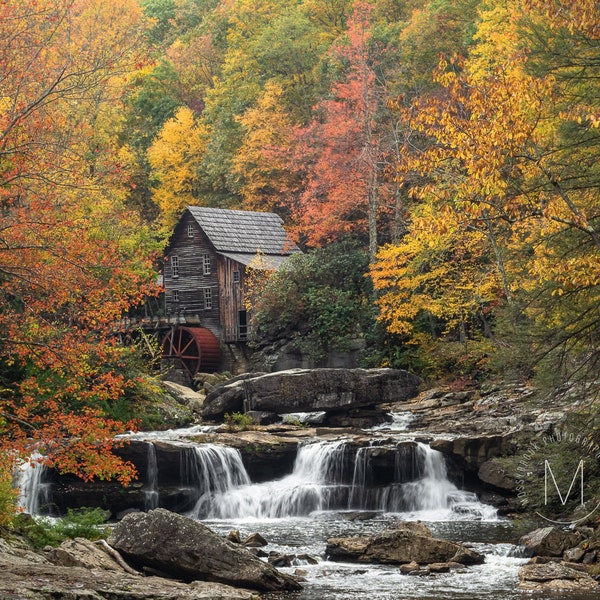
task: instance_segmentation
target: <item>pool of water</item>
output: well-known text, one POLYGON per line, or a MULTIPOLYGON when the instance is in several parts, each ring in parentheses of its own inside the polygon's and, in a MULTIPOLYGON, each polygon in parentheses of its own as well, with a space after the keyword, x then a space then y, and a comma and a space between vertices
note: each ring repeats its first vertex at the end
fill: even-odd
POLYGON ((299 600, 331 599, 336 600, 367 598, 371 600, 407 598, 429 600, 473 600, 482 599, 521 600, 532 596, 518 590, 518 569, 527 560, 516 545, 519 534, 514 524, 507 520, 479 521, 466 520, 428 521, 424 517, 435 516, 424 513, 398 514, 382 514, 364 520, 355 517, 361 513, 317 512, 305 518, 221 520, 203 521, 211 529, 225 535, 232 530, 238 530, 242 538, 258 531, 269 543, 263 550, 298 556, 306 555, 317 560, 316 565, 304 558, 295 559, 291 567, 280 568, 282 571, 303 577, 304 591, 285 596, 299 600), (326 540, 332 537, 346 537, 373 534, 393 526, 396 520, 421 520, 427 524, 435 536, 465 543, 487 557, 484 564, 455 570, 448 573, 417 577, 401 574, 397 566, 355 564, 330 561, 325 554, 326 540))

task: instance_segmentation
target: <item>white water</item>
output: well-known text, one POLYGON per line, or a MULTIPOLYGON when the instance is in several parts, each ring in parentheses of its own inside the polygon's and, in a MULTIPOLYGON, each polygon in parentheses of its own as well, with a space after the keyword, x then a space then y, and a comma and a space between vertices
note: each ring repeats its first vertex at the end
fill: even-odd
POLYGON ((159 504, 158 469, 155 446, 152 442, 148 442, 147 463, 147 479, 143 489, 144 499, 144 510, 149 510, 158 508, 159 504))
MULTIPOLYGON (((371 486, 370 452, 376 447, 359 448, 355 457, 348 456, 349 450, 344 440, 309 443, 299 447, 292 474, 278 480, 255 484, 251 484, 241 461, 222 463, 220 476, 216 477, 208 464, 198 469, 197 477, 211 477, 219 482, 200 484, 201 494, 191 515, 199 519, 267 519, 306 516, 319 511, 336 510, 375 510, 384 512, 423 513, 423 517, 431 520, 464 519, 495 520, 496 510, 480 503, 474 494, 461 491, 448 480, 443 455, 424 444, 416 444, 416 454, 398 451, 396 455, 419 464, 410 466, 415 474, 422 473, 421 477, 415 481, 404 482, 400 477, 393 485, 375 487, 371 486), (354 471, 350 481, 345 472, 354 461, 354 471)), ((213 447, 216 456, 232 449, 224 447, 213 447)), ((395 472, 404 475, 411 469, 397 467, 395 472)))
POLYGON ((447 471, 443 455, 439 452, 422 443, 417 443, 417 451, 423 461, 423 477, 415 481, 403 484, 403 490, 408 512, 421 512, 420 518, 436 521, 466 518, 490 521, 496 519, 497 511, 493 507, 480 503, 474 493, 460 490, 447 478, 447 471))
POLYGON ((136 440, 182 440, 187 437, 201 434, 214 432, 220 426, 204 425, 196 425, 186 428, 173 429, 158 431, 148 431, 130 432, 125 434, 117 435, 117 439, 122 438, 136 440))
POLYGON ((388 413, 392 421, 377 425, 369 429, 369 431, 377 432, 378 431, 403 432, 408 430, 408 426, 415 418, 414 414, 408 411, 401 412, 394 412, 388 413))
POLYGON ((198 501, 192 514, 197 518, 215 518, 219 519, 240 518, 282 518, 290 516, 307 515, 314 511, 325 510, 329 505, 333 496, 340 486, 330 482, 340 478, 341 474, 344 445, 343 441, 310 444, 300 447, 295 462, 293 472, 283 479, 259 484, 251 484, 244 469, 247 484, 240 487, 226 486, 215 493, 206 493, 198 501))
POLYGON ((236 489, 250 484, 250 480, 243 464, 239 450, 230 447, 213 444, 204 444, 185 449, 181 456, 182 487, 196 490, 197 503, 191 515, 196 515, 201 511, 198 507, 204 503, 204 499, 214 494, 222 494, 232 489, 236 489))
POLYGON ((48 500, 49 485, 42 482, 47 469, 40 461, 42 456, 36 453, 31 456, 29 460, 25 461, 19 466, 15 476, 15 487, 19 489, 19 495, 17 501, 17 508, 26 513, 31 515, 35 515, 39 513, 40 506, 48 500))

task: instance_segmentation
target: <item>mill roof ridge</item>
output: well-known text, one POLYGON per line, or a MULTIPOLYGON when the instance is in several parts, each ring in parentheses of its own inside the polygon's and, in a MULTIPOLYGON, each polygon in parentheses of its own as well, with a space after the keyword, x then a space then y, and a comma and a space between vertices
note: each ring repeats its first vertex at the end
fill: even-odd
POLYGON ((283 220, 275 213, 193 206, 187 206, 190 213, 219 252, 254 253, 259 251, 264 254, 288 255, 299 250, 289 239, 283 227, 283 220))

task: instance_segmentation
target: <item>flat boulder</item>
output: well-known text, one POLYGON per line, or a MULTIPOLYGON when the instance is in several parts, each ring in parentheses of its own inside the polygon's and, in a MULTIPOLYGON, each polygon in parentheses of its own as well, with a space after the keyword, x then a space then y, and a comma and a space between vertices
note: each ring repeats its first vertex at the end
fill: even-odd
POLYGON ((371 536, 348 538, 332 538, 327 541, 326 553, 331 560, 352 561, 364 563, 400 564, 416 563, 420 565, 452 562, 466 565, 484 563, 484 556, 460 544, 441 539, 434 538, 428 528, 421 523, 412 523, 408 522, 400 524, 395 528, 371 536))
POLYGON ((404 370, 394 369, 365 369, 319 368, 317 369, 296 369, 240 378, 218 387, 206 396, 203 408, 203 417, 207 419, 222 418, 225 412, 250 411, 260 411, 275 412, 279 414, 339 411, 385 403, 405 401, 417 395, 421 380, 415 375, 404 370))
POLYGON ((263 591, 298 590, 302 588, 296 580, 254 556, 246 549, 221 537, 199 522, 163 509, 158 509, 143 513, 131 513, 117 524, 107 542, 122 554, 130 564, 139 569, 149 568, 184 581, 208 581, 263 591))
POLYGON ((592 578, 589 574, 557 562, 550 562, 546 563, 530 563, 523 566, 519 572, 519 587, 529 592, 540 592, 561 594, 557 598, 566 593, 572 594, 593 592, 597 594, 600 590, 600 584, 592 578))

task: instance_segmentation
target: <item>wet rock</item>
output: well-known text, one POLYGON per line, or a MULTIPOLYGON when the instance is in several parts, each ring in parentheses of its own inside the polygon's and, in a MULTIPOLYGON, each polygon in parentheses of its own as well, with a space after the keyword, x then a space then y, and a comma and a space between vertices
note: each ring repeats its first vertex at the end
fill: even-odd
POLYGON ((440 439, 432 441, 430 445, 432 448, 452 457, 461 468, 472 470, 477 472, 482 464, 496 456, 503 454, 505 450, 506 441, 504 436, 500 435, 485 435, 475 434, 471 436, 466 436, 456 437, 452 439, 440 439))
POLYGON ((253 533, 247 538, 243 542, 244 547, 263 547, 269 544, 259 533, 253 533))
POLYGON ((563 557, 565 561, 577 563, 581 561, 586 553, 585 549, 579 547, 575 547, 565 551, 563 557))
POLYGON ((464 565, 484 563, 484 556, 459 544, 433 537, 427 527, 421 523, 404 523, 393 529, 369 536, 353 538, 332 538, 327 541, 326 552, 331 560, 353 561, 371 563, 394 564, 401 564, 413 562, 420 564, 427 564, 454 561, 464 565))
POLYGON ((306 554, 301 554, 296 556, 297 561, 298 561, 303 564, 306 564, 315 565, 319 563, 318 559, 310 555, 306 554))
POLYGON ((529 564, 525 565, 520 569, 519 576, 519 587, 524 590, 539 592, 560 592, 564 593, 589 592, 600 590, 600 584, 586 573, 556 562, 549 562, 545 564, 529 564))
POLYGON ((227 540, 231 542, 236 544, 240 544, 242 543, 240 534, 239 530, 231 530, 227 536, 227 540))
POLYGON ((581 534, 577 532, 569 532, 563 531, 555 527, 545 527, 533 531, 521 537, 519 543, 530 556, 562 556, 566 549, 572 548, 582 540, 581 534))
POLYGON ((270 565, 255 557, 242 547, 222 538, 200 523, 163 509, 157 509, 145 513, 128 515, 116 525, 109 539, 109 544, 118 550, 136 568, 149 567, 186 581, 201 580, 218 582, 239 587, 245 587, 263 591, 296 590, 301 587, 293 578, 278 571, 270 565))
POLYGON ((273 551, 269 553, 268 558, 268 562, 275 567, 291 567, 295 556, 287 554, 281 554, 273 551))
POLYGON ((594 550, 587 552, 584 556, 581 562, 585 565, 590 565, 596 562, 597 558, 597 551, 594 550))
POLYGON ((403 564, 400 567, 400 572, 404 574, 409 574, 414 571, 418 571, 419 569, 419 565, 416 561, 411 561, 411 562, 403 564))
POLYGON ((275 423, 279 421, 279 416, 276 412, 262 411, 249 411, 245 414, 250 417, 251 417, 254 422, 260 425, 269 425, 275 423))

